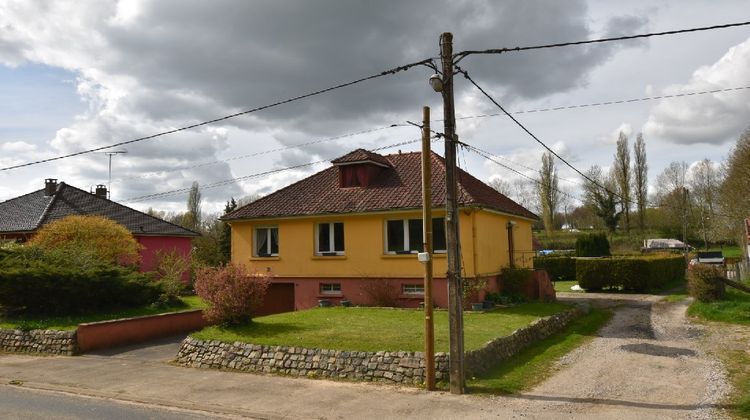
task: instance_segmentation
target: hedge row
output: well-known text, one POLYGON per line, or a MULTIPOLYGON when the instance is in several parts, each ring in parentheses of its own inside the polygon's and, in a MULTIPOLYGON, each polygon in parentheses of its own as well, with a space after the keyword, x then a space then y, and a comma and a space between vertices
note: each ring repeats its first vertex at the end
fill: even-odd
POLYGON ((535 257, 533 260, 534 269, 543 269, 547 271, 552 281, 573 280, 576 278, 576 264, 575 259, 569 256, 545 256, 541 257, 535 257))
POLYGON ((684 259, 680 256, 670 256, 666 257, 654 256, 640 257, 592 258, 576 258, 576 279, 582 289, 595 291, 607 288, 621 288, 628 291, 645 292, 652 290, 661 289, 673 282, 679 281, 684 279, 686 265, 684 259))
POLYGON ((12 268, 4 267, 0 272, 0 306, 18 312, 33 314, 65 315, 149 304, 157 301, 162 291, 161 286, 147 276, 128 269, 116 267, 83 270, 40 265, 29 268, 12 268))

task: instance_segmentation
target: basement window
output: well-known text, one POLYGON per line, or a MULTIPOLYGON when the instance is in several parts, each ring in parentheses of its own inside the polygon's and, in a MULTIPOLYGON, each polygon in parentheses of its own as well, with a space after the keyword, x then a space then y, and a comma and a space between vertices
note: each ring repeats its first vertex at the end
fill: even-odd
POLYGON ((403 284, 402 287, 402 294, 405 295, 423 295, 424 293, 424 285, 422 284, 403 284))
POLYGON ((340 295, 341 293, 341 284, 339 283, 321 283, 320 286, 320 294, 323 295, 340 295))

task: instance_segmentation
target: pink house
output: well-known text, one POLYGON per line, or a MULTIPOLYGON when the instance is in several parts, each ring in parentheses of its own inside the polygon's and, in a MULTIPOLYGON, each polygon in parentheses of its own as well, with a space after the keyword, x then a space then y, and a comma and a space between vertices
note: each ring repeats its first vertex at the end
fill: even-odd
POLYGON ((174 250, 189 258, 192 238, 200 234, 107 199, 107 189, 102 185, 98 185, 94 193, 90 193, 62 182, 58 183, 56 179, 46 179, 44 188, 0 203, 0 238, 24 241, 32 236, 43 225, 70 215, 95 215, 109 218, 125 226, 143 247, 141 251, 141 271, 152 271, 155 267, 158 252, 174 250))

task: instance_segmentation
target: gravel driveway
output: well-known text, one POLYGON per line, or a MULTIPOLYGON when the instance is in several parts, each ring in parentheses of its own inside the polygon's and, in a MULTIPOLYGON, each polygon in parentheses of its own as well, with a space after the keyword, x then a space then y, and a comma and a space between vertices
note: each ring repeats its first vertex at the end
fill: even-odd
POLYGON ((726 417, 720 410, 714 407, 729 390, 722 365, 702 350, 701 339, 705 333, 703 326, 690 323, 685 316, 687 302, 658 302, 659 297, 650 295, 559 294, 560 300, 587 300, 594 306, 615 309, 615 314, 610 323, 604 327, 593 341, 569 354, 560 361, 558 372, 531 392, 520 395, 516 401, 519 411, 532 418, 686 418, 713 419, 726 417))

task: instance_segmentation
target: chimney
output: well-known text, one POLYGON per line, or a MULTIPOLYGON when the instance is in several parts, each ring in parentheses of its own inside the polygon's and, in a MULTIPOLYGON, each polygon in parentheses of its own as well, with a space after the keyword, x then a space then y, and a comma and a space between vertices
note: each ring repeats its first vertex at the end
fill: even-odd
POLYGON ((96 185, 95 191, 95 195, 98 197, 105 198, 106 200, 107 196, 107 187, 102 184, 98 184, 100 185, 96 185))
POLYGON ((52 196, 55 194, 57 187, 57 179, 49 178, 45 180, 45 196, 48 197, 52 196))

